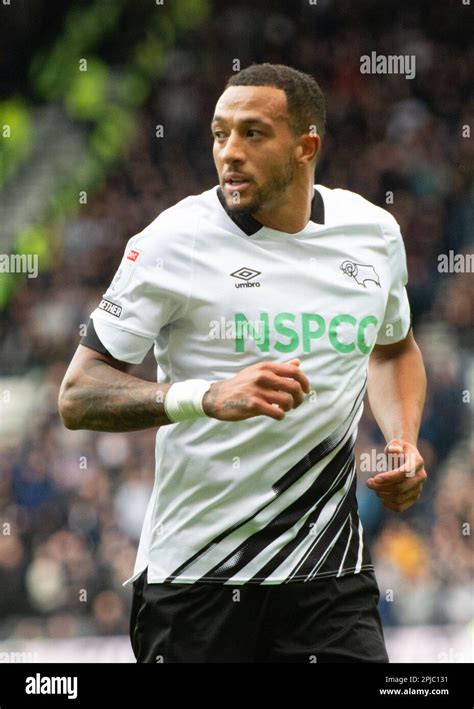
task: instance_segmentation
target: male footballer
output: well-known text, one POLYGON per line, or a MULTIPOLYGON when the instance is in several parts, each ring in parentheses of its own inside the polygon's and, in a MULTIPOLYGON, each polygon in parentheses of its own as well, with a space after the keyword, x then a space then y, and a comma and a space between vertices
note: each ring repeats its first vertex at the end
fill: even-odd
POLYGON ((388 662, 377 603, 380 594, 357 509, 354 445, 366 390, 377 422, 387 442, 386 453, 397 455, 400 463, 366 482, 386 508, 400 513, 418 500, 427 475, 416 444, 426 388, 423 361, 411 331, 405 251, 398 224, 391 214, 350 191, 315 185, 314 174, 325 126, 324 96, 314 78, 284 65, 259 64, 232 75, 217 103, 211 125, 214 159, 220 184, 196 196, 189 196, 168 209, 128 242, 118 272, 95 310, 62 383, 58 406, 67 428, 117 432, 156 427, 156 479, 145 517, 133 577, 133 602, 130 633, 137 662, 388 662), (141 363, 152 345, 158 366, 157 384, 127 374, 128 365, 141 363))

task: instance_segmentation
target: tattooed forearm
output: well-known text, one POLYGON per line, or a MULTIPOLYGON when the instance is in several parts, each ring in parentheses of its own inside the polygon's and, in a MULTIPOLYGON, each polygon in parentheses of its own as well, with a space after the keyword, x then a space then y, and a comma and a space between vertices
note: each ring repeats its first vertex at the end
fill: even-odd
POLYGON ((115 432, 139 430, 169 424, 163 405, 165 395, 170 385, 162 385, 142 380, 118 370, 101 361, 96 361, 83 371, 80 378, 74 383, 63 383, 60 395, 60 409, 62 418, 68 428, 115 432))

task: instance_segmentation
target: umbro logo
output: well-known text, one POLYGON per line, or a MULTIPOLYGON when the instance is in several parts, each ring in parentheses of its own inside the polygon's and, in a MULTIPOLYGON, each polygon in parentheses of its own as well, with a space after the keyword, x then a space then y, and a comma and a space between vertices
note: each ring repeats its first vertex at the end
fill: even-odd
POLYGON ((366 282, 371 281, 380 287, 380 278, 372 265, 359 264, 348 260, 341 263, 340 268, 343 272, 346 275, 353 278, 360 285, 366 288, 366 282))
POLYGON ((248 281, 252 279, 261 274, 261 272, 248 268, 243 267, 234 272, 229 275, 243 280, 248 281))
POLYGON ((230 274, 233 277, 239 279, 244 282, 234 284, 236 288, 249 287, 260 287, 260 282, 252 280, 262 273, 261 272, 245 267, 243 267, 230 274))

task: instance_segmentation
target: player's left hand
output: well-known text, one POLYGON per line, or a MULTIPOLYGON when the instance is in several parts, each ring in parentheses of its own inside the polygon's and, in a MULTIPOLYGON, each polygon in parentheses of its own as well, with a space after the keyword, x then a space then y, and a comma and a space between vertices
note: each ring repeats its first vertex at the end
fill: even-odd
POLYGON ((399 464, 395 469, 375 475, 367 480, 367 486, 377 494, 386 508, 396 512, 402 512, 419 500, 424 482, 428 477, 424 467, 424 462, 417 448, 413 445, 401 439, 392 439, 386 446, 385 451, 387 455, 396 456, 399 464))

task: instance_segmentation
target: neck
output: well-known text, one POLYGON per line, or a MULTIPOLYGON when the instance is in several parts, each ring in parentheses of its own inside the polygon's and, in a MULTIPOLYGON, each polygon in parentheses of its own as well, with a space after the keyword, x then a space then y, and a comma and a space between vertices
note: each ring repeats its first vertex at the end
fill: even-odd
POLYGON ((279 197, 274 204, 265 205, 265 207, 252 215, 256 219, 264 226, 290 234, 299 232, 303 230, 310 219, 311 213, 311 205, 314 194, 313 182, 306 181, 304 184, 292 183, 286 192, 283 198, 279 197))

